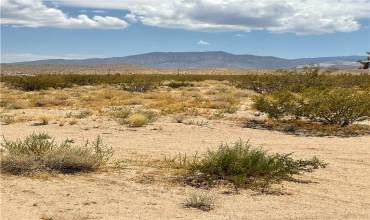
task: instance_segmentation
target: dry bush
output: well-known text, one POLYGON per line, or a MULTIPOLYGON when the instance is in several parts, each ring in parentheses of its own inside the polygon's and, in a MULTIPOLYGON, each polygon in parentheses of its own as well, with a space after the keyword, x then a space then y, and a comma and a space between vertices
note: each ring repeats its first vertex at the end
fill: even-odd
POLYGON ((142 99, 139 97, 134 97, 129 99, 128 99, 124 101, 123 102, 124 105, 142 105, 144 103, 142 99))
POLYGON ((10 140, 3 138, 1 145, 3 152, 1 155, 1 171, 7 173, 18 175, 31 175, 40 172, 54 172, 69 173, 94 171, 106 165, 112 156, 112 148, 104 145, 100 137, 99 137, 93 142, 88 141, 82 146, 73 146, 73 140, 67 139, 60 144, 56 143, 54 138, 45 133, 34 133, 24 139, 10 140))
POLYGON ((215 208, 215 197, 207 193, 195 192, 197 193, 191 193, 189 197, 185 199, 184 206, 187 208, 194 208, 199 209, 203 211, 209 211, 215 208))
POLYGON ((38 116, 37 119, 39 122, 36 124, 34 125, 48 125, 51 118, 50 116, 46 115, 40 115, 42 116, 38 116))
POLYGON ((3 107, 6 109, 24 109, 28 107, 29 107, 30 103, 26 100, 20 99, 16 99, 16 97, 13 97, 15 98, 4 100, 2 100, 1 105, 3 107))
POLYGON ((74 116, 75 117, 79 119, 87 118, 87 117, 92 115, 93 113, 92 111, 88 110, 81 110, 79 113, 74 116))
POLYGON ((0 121, 6 125, 14 123, 16 120, 14 115, 10 115, 2 114, 0 116, 0 121))
POLYGON ((135 113, 131 115, 127 118, 126 123, 131 127, 141 127, 145 125, 145 123, 146 125, 148 120, 147 118, 144 114, 140 113, 135 113))
POLYGON ((140 127, 153 122, 155 121, 157 117, 157 113, 152 111, 146 110, 138 110, 134 111, 133 109, 127 108, 118 108, 116 107, 111 109, 111 116, 117 120, 120 124, 127 124, 128 126, 135 127, 140 127))
POLYGON ((60 106, 64 106, 68 104, 66 101, 67 100, 63 97, 54 96, 50 94, 51 95, 39 95, 35 94, 30 100, 31 105, 35 107, 41 107, 60 106))
POLYGON ((74 125, 78 123, 79 122, 75 119, 70 120, 69 123, 68 121, 69 125, 74 125))

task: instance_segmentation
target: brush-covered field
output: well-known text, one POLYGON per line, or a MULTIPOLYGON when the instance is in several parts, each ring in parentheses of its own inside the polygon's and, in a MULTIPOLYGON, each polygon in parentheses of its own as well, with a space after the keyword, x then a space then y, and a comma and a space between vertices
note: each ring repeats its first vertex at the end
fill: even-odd
POLYGON ((0 117, 1 121, 1 219, 246 219, 370 219, 370 193, 370 76, 366 74, 337 73, 308 68, 298 72, 286 70, 274 72, 239 74, 88 74, 65 73, 26 75, 9 74, 1 77, 0 117))

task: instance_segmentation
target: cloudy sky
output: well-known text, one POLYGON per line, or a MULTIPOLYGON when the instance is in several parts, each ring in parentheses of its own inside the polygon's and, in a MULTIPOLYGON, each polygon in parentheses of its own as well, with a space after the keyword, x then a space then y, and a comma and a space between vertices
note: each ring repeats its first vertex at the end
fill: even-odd
POLYGON ((370 50, 370 0, 103 0, 1 0, 1 62, 7 62, 54 58, 80 58, 122 56, 155 51, 224 51, 239 54, 271 55, 288 58, 351 55, 363 55, 366 50, 370 50))

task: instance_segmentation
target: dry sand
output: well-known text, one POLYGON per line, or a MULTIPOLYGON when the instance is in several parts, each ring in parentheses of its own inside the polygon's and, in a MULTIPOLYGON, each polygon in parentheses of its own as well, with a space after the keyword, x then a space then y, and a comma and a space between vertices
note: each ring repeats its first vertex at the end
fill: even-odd
POLYGON ((162 119, 146 127, 133 129, 111 124, 106 121, 92 121, 87 119, 76 125, 66 125, 61 127, 56 124, 51 124, 44 126, 30 126, 29 122, 1 126, 1 134, 9 138, 23 137, 35 131, 46 131, 60 140, 69 137, 80 143, 87 139, 94 139, 99 133, 105 142, 114 147, 116 158, 132 158, 141 157, 162 159, 166 156, 181 153, 191 154, 217 148, 221 142, 233 142, 239 139, 249 140, 256 145, 263 145, 272 152, 294 152, 295 158, 307 158, 315 155, 329 163, 328 167, 299 177, 299 179, 313 181, 309 184, 286 182, 277 187, 286 195, 263 195, 244 189, 238 194, 226 194, 222 187, 210 191, 217 198, 216 208, 208 212, 184 208, 182 204, 186 196, 198 189, 168 183, 159 176, 150 172, 150 168, 127 168, 121 171, 70 175, 60 175, 46 178, 36 177, 23 177, 1 174, 1 220, 60 219, 233 219, 370 219, 370 136, 348 138, 328 137, 301 137, 270 131, 242 128, 235 123, 227 120, 212 121, 205 127, 173 123, 167 117, 162 119))

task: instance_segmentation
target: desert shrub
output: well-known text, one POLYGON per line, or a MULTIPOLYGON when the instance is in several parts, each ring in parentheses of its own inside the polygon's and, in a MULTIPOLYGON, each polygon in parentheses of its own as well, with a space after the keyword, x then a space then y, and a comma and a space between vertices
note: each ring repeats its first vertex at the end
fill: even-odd
POLYGON ((6 125, 13 123, 16 121, 15 118, 15 116, 14 115, 10 115, 0 114, 0 122, 4 123, 6 125))
POLYGON ((141 92, 151 90, 153 86, 162 84, 169 81, 178 82, 173 86, 178 86, 185 82, 190 82, 188 83, 210 80, 227 81, 240 88, 245 89, 251 89, 260 93, 270 93, 282 90, 289 90, 295 92, 300 92, 310 87, 321 89, 341 87, 339 88, 360 88, 362 89, 370 87, 370 76, 365 74, 356 75, 352 74, 319 74, 318 70, 314 68, 309 68, 303 71, 280 71, 275 73, 263 74, 235 75, 202 75, 188 74, 184 75, 164 74, 143 74, 121 75, 116 74, 98 75, 66 74, 43 74, 32 76, 1 76, 0 81, 20 89, 28 91, 39 90, 51 88, 63 88, 70 87, 74 85, 99 85, 103 84, 116 85, 122 85, 122 88, 131 91, 136 91, 141 92))
POLYGON ((358 75, 348 74, 322 74, 318 68, 305 68, 302 72, 294 71, 279 71, 275 74, 251 75, 244 77, 242 76, 235 80, 231 80, 238 88, 255 90, 255 92, 262 93, 273 93, 279 91, 286 90, 294 92, 301 92, 308 88, 314 88, 322 90, 330 88, 359 88, 363 89, 370 88, 370 76, 365 74, 358 75))
POLYGON ((122 124, 129 116, 132 112, 133 111, 129 108, 115 107, 111 109, 111 116, 118 120, 118 122, 122 124))
POLYGON ((213 209, 215 205, 215 200, 214 196, 211 195, 206 193, 192 193, 189 197, 185 199, 184 206, 187 208, 194 208, 199 209, 203 211, 209 211, 213 209))
POLYGON ((133 127, 140 127, 153 122, 155 121, 157 117, 157 113, 152 111, 146 110, 139 110, 135 111, 129 108, 125 108, 118 107, 114 108, 113 108, 111 112, 111 116, 117 120, 117 122, 123 125, 125 124, 130 126, 133 127))
POLYGON ((76 118, 81 119, 85 118, 93 114, 90 110, 83 110, 81 111, 77 114, 75 116, 76 118))
POLYGON ((38 121, 32 124, 38 126, 44 125, 48 125, 50 120, 50 117, 46 115, 42 115, 38 117, 38 121))
POLYGON ((23 139, 18 139, 14 141, 3 138, 1 146, 5 152, 1 156, 1 171, 18 175, 30 175, 41 171, 52 172, 70 173, 94 171, 106 165, 112 155, 112 148, 104 145, 100 137, 97 138, 96 141, 92 142, 87 141, 84 146, 73 146, 73 140, 67 139, 60 144, 56 143, 54 138, 45 133, 34 133, 23 139))
POLYGON ((365 135, 370 135, 370 125, 353 124, 343 127, 337 124, 329 124, 324 126, 319 122, 315 122, 303 120, 278 120, 280 121, 272 120, 263 120, 249 119, 244 122, 243 125, 244 128, 262 129, 267 130, 271 130, 283 132, 289 134, 297 135, 302 136, 320 136, 318 137, 326 136, 349 137, 365 135))
POLYGON ((295 116, 299 114, 299 110, 301 107, 297 97, 292 93, 288 91, 281 91, 271 95, 259 96, 254 97, 254 102, 253 107, 259 111, 267 113, 269 117, 279 119, 283 117, 291 116, 295 116))
POLYGON ((167 86, 174 89, 182 87, 193 87, 194 85, 194 84, 189 82, 183 81, 172 81, 166 84, 166 86, 167 86))
POLYGON ((140 82, 141 81, 137 82, 123 83, 121 86, 122 89, 126 91, 133 92, 142 92, 142 93, 153 90, 156 87, 154 83, 149 81, 144 81, 140 82))
POLYGON ((73 84, 65 80, 64 77, 57 75, 40 75, 36 76, 9 76, 5 78, 5 81, 16 87, 26 91, 41 90, 52 88, 60 88, 71 87, 73 84))
POLYGON ((7 100, 2 100, 0 104, 2 106, 0 107, 5 107, 7 109, 24 109, 28 107, 29 105, 28 101, 20 99, 11 99, 7 100))
POLYGON ((131 115, 127 118, 126 123, 131 127, 141 127, 147 123, 147 119, 145 115, 141 113, 135 113, 131 115))
POLYGON ((192 160, 188 160, 184 166, 187 170, 186 177, 186 182, 192 185, 199 186, 205 185, 209 186, 221 181, 226 181, 232 184, 237 188, 241 187, 250 188, 258 187, 265 188, 273 183, 277 183, 283 180, 290 180, 294 174, 299 174, 303 172, 310 172, 321 167, 325 167, 325 164, 316 157, 308 160, 297 160, 292 158, 290 154, 269 154, 261 148, 255 148, 248 142, 239 141, 232 145, 224 144, 220 145, 219 149, 215 151, 209 150, 204 157, 199 157, 195 156, 192 160))
POLYGON ((369 91, 359 91, 355 89, 339 88, 321 90, 312 88, 304 91, 304 92, 297 94, 287 91, 278 92, 271 95, 260 96, 255 98, 253 107, 259 111, 267 113, 269 117, 277 119, 285 118, 306 119, 313 121, 321 122, 325 124, 337 124, 343 127, 366 118, 370 116, 370 95, 369 91))
POLYGON ((326 90, 321 90, 323 91, 312 89, 306 91, 302 94, 303 98, 303 108, 302 115, 310 119, 310 120, 322 122, 326 124, 337 124, 343 127, 353 123, 364 119, 370 116, 370 91, 359 91, 352 89, 336 88, 338 89, 326 90))

